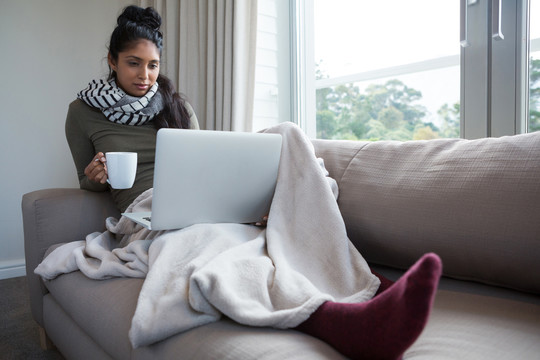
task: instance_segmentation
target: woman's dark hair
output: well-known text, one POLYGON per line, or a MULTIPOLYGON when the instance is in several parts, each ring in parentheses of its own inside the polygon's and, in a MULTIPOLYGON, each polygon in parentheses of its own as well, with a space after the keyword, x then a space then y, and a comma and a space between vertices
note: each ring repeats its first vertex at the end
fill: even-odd
MULTIPOLYGON (((155 44, 161 58, 163 45, 163 36, 159 29, 162 22, 161 17, 152 7, 144 8, 131 5, 125 8, 121 15, 117 18, 117 26, 112 33, 109 46, 109 54, 117 62, 119 53, 124 51, 135 45, 136 42, 142 39, 148 40, 155 44)), ((176 91, 172 82, 168 78, 159 73, 157 80, 159 86, 158 90, 162 96, 163 100, 164 108, 153 120, 157 129, 165 127, 172 128, 190 128, 190 115, 186 107, 184 98, 176 91)), ((109 68, 109 80, 116 79, 116 72, 109 68)))

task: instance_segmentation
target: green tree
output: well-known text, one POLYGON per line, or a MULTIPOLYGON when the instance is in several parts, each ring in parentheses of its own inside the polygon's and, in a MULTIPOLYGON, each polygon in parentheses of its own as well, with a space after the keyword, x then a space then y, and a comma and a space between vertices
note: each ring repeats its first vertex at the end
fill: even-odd
POLYGON ((316 118, 317 133, 317 137, 323 139, 331 139, 336 132, 337 124, 335 117, 335 115, 332 111, 328 110, 320 110, 322 111, 317 111, 316 118))
POLYGON ((381 109, 377 116, 378 120, 384 125, 386 129, 395 130, 402 127, 406 125, 404 121, 404 114, 398 109, 391 105, 391 106, 381 109))
POLYGON ((442 123, 440 129, 440 133, 441 137, 446 138, 458 138, 460 135, 460 103, 456 103, 450 107, 448 104, 443 104, 437 112, 442 123))
POLYGON ((531 59, 530 63, 529 80, 529 87, 530 85, 529 94, 529 131, 540 131, 540 59, 531 59))
POLYGON ((425 109, 420 105, 416 104, 417 101, 421 100, 422 96, 421 92, 407 86, 401 81, 396 79, 392 79, 381 85, 370 85, 366 90, 366 95, 373 106, 373 109, 378 112, 385 108, 393 107, 403 114, 403 119, 410 127, 411 131, 417 123, 425 116, 425 109))
POLYGON ((426 140, 435 139, 439 138, 439 137, 438 133, 433 130, 430 126, 423 126, 425 127, 420 127, 416 129, 413 136, 413 140, 426 140))
MULTIPOLYGON (((422 98, 421 92, 408 87, 400 81, 394 79, 382 84, 369 85, 362 93, 359 87, 352 84, 346 84, 318 90, 316 96, 317 106, 318 138, 335 139, 343 138, 352 139, 399 139, 408 140, 412 139, 414 130, 418 125, 423 124, 422 120, 425 115, 425 109, 416 103, 422 98), (332 124, 322 124, 322 121, 332 121, 332 124), (328 112, 334 113, 334 117, 330 116, 328 112)), ((319 72, 318 76, 325 76, 319 72)))
MULTIPOLYGON (((460 109, 459 102, 453 105, 445 104, 437 111, 438 121, 440 128, 427 119, 425 107, 421 105, 422 96, 421 92, 406 85, 398 79, 392 79, 380 84, 372 84, 363 89, 354 83, 344 84, 328 88, 318 89, 316 93, 317 115, 317 137, 327 139, 380 140, 390 139, 401 140, 409 140, 415 138, 459 137, 460 109)), ((321 79, 329 77, 321 70, 321 61, 316 66, 316 79, 321 79)))

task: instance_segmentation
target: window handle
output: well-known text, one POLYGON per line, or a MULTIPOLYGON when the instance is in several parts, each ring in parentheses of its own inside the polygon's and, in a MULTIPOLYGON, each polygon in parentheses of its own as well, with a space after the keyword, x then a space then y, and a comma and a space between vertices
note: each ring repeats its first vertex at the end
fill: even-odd
POLYGON ((502 32, 502 0, 492 0, 492 38, 495 40, 503 40, 504 36, 502 32))
POLYGON ((468 47, 470 44, 468 40, 468 7, 477 3, 479 0, 460 0, 460 45, 463 47, 468 47))
POLYGON ((468 9, 467 11, 468 5, 468 0, 460 0, 460 44, 462 47, 466 47, 470 45, 469 44, 467 37, 468 33, 467 29, 468 17, 468 9))

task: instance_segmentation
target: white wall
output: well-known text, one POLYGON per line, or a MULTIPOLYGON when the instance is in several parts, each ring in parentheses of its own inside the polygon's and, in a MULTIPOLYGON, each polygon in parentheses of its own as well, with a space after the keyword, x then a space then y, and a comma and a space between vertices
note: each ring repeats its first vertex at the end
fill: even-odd
POLYGON ((90 80, 107 74, 106 61, 106 45, 122 8, 137 1, 83 0, 26 0, 20 1, 0 0, 0 143, 1 149, 0 192, 1 196, 0 225, 0 279, 25 275, 21 202, 22 195, 33 190, 54 187, 78 187, 75 170, 64 134, 64 123, 68 105, 75 97, 77 91, 85 87, 90 80))

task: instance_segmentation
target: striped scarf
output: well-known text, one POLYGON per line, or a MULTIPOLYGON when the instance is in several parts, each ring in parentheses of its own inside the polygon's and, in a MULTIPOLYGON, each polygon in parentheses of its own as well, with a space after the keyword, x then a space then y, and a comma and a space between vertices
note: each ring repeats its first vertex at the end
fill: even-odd
POLYGON ((123 90, 119 88, 114 80, 107 81, 101 80, 93 80, 89 83, 88 87, 78 93, 77 97, 82 100, 90 106, 100 109, 105 116, 112 122, 128 125, 142 125, 152 120, 163 108, 163 104, 161 95, 158 91, 158 85, 156 82, 143 97, 136 97, 126 94, 123 90))

